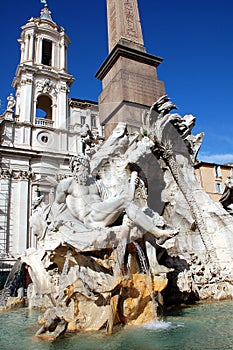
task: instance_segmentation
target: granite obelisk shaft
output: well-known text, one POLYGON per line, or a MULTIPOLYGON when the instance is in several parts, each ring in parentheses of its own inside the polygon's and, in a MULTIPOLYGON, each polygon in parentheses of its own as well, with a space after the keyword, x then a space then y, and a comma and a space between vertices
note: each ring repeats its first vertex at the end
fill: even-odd
POLYGON ((141 25, 140 20, 138 8, 137 1, 133 0, 126 0, 122 1, 116 0, 107 0, 107 6, 108 28, 108 34, 109 54, 117 43, 123 39, 130 41, 137 45, 138 45, 138 49, 144 49, 144 44, 141 25))
POLYGON ((161 58, 148 54, 144 46, 142 31, 140 20, 137 0, 107 0, 108 32, 109 55, 96 74, 96 77, 102 81, 102 92, 99 97, 99 108, 101 124, 105 126, 105 134, 107 138, 118 122, 126 122, 128 126, 129 131, 134 131, 140 128, 142 114, 145 109, 150 107, 158 98, 165 94, 164 83, 157 78, 156 67, 162 62, 161 58))

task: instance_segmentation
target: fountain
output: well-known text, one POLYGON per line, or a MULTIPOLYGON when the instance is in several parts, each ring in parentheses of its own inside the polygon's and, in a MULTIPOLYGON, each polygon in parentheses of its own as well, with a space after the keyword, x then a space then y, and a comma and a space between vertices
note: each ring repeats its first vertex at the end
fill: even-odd
POLYGON ((141 131, 133 134, 128 133, 126 123, 119 123, 108 139, 94 153, 90 146, 86 153, 72 158, 70 164, 72 176, 64 179, 58 184, 54 203, 49 206, 43 205, 43 198, 39 198, 33 209, 31 220, 32 229, 38 240, 37 249, 32 248, 27 250, 21 259, 26 265, 32 281, 28 287, 27 296, 29 308, 47 308, 40 320, 41 327, 37 333, 38 337, 52 341, 67 331, 73 332, 106 329, 106 333, 111 333, 116 325, 140 325, 159 318, 159 308, 163 302, 173 302, 213 298, 217 299, 231 297, 233 293, 232 280, 232 248, 227 244, 233 237, 233 219, 220 204, 216 204, 208 197, 200 186, 194 172, 193 163, 201 143, 202 134, 194 136, 191 133, 195 118, 191 115, 183 117, 169 112, 175 107, 167 96, 163 96, 144 113, 141 131))

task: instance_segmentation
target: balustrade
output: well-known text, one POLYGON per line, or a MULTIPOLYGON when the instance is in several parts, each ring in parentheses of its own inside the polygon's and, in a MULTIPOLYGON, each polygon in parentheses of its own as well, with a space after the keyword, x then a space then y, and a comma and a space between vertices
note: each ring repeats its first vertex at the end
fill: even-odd
POLYGON ((53 127, 53 123, 54 123, 52 120, 44 118, 36 118, 35 120, 35 124, 37 125, 49 127, 53 127))

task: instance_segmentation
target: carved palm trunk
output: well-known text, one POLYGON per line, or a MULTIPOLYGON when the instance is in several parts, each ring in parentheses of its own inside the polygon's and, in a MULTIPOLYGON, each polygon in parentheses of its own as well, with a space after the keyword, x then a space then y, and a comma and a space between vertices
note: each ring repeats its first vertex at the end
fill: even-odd
POLYGON ((215 249, 211 241, 207 230, 206 225, 199 207, 198 204, 195 199, 185 182, 184 179, 183 175, 179 168, 177 163, 172 155, 171 155, 164 159, 170 170, 172 174, 174 179, 185 198, 190 208, 191 212, 201 236, 204 245, 209 255, 212 260, 217 261, 217 257, 215 249))

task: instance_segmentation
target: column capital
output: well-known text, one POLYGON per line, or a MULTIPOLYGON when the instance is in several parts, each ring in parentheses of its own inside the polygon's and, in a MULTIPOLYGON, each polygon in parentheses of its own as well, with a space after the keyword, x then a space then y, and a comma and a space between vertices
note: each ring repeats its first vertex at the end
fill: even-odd
POLYGON ((12 171, 13 170, 9 169, 0 168, 0 179, 8 179, 12 177, 12 171))

